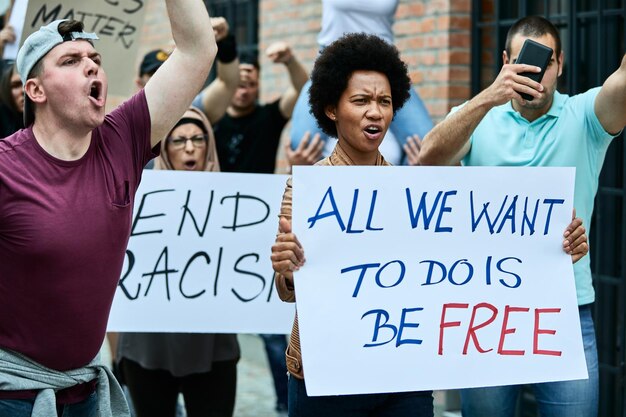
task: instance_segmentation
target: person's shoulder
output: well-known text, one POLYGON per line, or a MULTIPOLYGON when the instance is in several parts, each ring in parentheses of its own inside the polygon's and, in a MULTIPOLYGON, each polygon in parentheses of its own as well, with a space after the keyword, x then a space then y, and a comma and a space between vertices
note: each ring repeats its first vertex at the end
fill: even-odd
POLYGON ((556 92, 554 97, 555 104, 560 104, 561 107, 565 109, 569 109, 573 111, 579 110, 580 111, 593 111, 593 104, 597 96, 600 91, 601 87, 595 87, 585 91, 574 95, 570 95, 556 92))
POLYGON ((144 92, 141 90, 115 108, 106 115, 103 123, 94 129, 95 138, 113 135, 121 137, 125 137, 129 134, 134 135, 138 132, 143 132, 147 135, 150 131, 149 129, 151 121, 150 113, 144 92))
POLYGON ((235 122, 245 120, 253 119, 257 117, 262 116, 272 111, 272 103, 259 103, 257 102, 254 106, 252 110, 244 114, 235 116, 229 115, 227 111, 222 118, 215 123, 219 123, 225 120, 231 120, 235 122))
POLYGON ((114 119, 122 114, 127 114, 135 112, 144 113, 148 114, 148 107, 146 98, 144 90, 142 89, 123 102, 106 115, 105 119, 114 119))
POLYGON ((257 104, 257 105, 253 114, 257 116, 262 118, 273 125, 283 122, 286 123, 288 119, 284 117, 281 111, 280 106, 280 99, 262 104, 257 104))
POLYGON ((602 88, 601 86, 598 86, 591 88, 586 91, 582 93, 577 94, 576 96, 594 96, 598 94, 602 88))
POLYGON ((11 155, 18 148, 28 141, 32 136, 31 129, 21 129, 6 138, 0 139, 0 157, 6 157, 8 154, 10 159, 11 155))
POLYGON ((571 96, 566 94, 562 94, 555 91, 555 95, 558 94, 568 101, 572 101, 573 102, 583 100, 595 100, 595 98, 601 90, 601 87, 595 87, 588 90, 571 96))
POLYGON ((266 103, 258 103, 256 108, 257 112, 259 110, 265 111, 270 110, 279 109, 280 103, 280 98, 278 98, 274 100, 266 103))

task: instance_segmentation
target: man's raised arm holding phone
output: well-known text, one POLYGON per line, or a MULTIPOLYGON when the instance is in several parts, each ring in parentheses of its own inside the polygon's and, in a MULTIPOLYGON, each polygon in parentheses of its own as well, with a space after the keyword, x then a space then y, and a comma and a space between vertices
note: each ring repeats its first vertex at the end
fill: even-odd
MULTIPOLYGON (((452 165, 460 162, 468 166, 547 166, 576 168, 574 199, 575 210, 588 231, 598 184, 598 178, 610 141, 626 126, 626 55, 617 70, 605 81, 604 85, 571 97, 556 91, 557 81, 562 72, 564 59, 558 30, 552 23, 540 16, 530 16, 518 20, 508 32, 503 59, 504 65, 493 83, 471 100, 454 109, 448 117, 432 129, 424 139, 419 158, 420 165, 452 165), (550 49, 549 58, 542 77, 543 68, 528 63, 543 64, 541 55, 550 49), (529 38, 540 46, 526 43, 529 38)), ((575 415, 585 417, 597 417, 598 385, 597 351, 590 307, 595 298, 588 255, 581 258, 571 249, 580 243, 566 230, 563 245, 565 252, 572 255, 581 328, 589 378, 585 380, 544 383, 541 390, 537 390, 540 415, 575 415)), ((496 387, 461 390, 463 417, 500 415, 502 410, 514 409, 519 393, 519 387, 496 387)))
MULTIPOLYGON (((552 34, 548 32, 538 36, 532 32, 525 34, 524 27, 516 27, 517 24, 512 27, 507 36, 502 68, 494 82, 471 100, 456 108, 424 138, 424 143, 420 153, 420 165, 456 165, 470 152, 473 132, 489 111, 499 106, 510 104, 516 112, 530 123, 551 111, 557 84, 557 79, 562 73, 564 58, 558 33, 552 34), (550 49, 552 52, 545 67, 539 66, 550 49)), ((626 55, 620 67, 606 80, 595 101, 595 112, 604 130, 614 136, 626 125, 626 55)))
MULTIPOLYGON (((529 64, 516 63, 520 51, 527 37, 522 35, 510 36, 509 32, 503 57, 504 66, 492 84, 458 109, 454 109, 450 115, 431 130, 425 138, 420 154, 420 165, 454 165, 460 162, 470 150, 471 145, 470 138, 476 127, 491 109, 511 102, 514 109, 531 122, 547 112, 550 108, 558 77, 562 73, 563 55, 559 47, 552 55, 549 61, 541 83, 526 76, 523 74, 542 74, 542 68, 529 64), (523 99, 522 94, 532 97, 533 101, 523 99)), ((554 49, 556 41, 547 34, 536 39, 536 41, 554 49)))

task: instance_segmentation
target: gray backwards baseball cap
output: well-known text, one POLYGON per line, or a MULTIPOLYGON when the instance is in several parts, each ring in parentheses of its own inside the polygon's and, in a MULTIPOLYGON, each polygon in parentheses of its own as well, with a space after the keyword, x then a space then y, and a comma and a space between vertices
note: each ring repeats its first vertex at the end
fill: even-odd
MULTIPOLYGON (((30 73, 37 63, 52 49, 63 42, 75 40, 86 40, 91 41, 100 39, 95 33, 81 32, 71 32, 64 36, 59 33, 58 26, 68 19, 54 21, 42 27, 27 38, 18 52, 16 63, 17 69, 24 87, 30 73)), ((24 124, 26 128, 34 122, 33 104, 24 92, 24 124)))

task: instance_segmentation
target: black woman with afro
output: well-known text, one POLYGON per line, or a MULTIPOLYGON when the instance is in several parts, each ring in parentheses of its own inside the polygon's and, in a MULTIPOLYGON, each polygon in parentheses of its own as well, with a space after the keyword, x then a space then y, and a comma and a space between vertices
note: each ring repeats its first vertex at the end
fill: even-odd
MULTIPOLYGON (((396 48, 376 36, 363 34, 348 34, 326 47, 316 60, 311 77, 312 82, 309 100, 311 111, 320 127, 326 133, 338 139, 332 155, 316 163, 323 166, 354 165, 389 166, 378 149, 395 113, 400 109, 409 97, 410 82, 406 65, 400 58, 396 48)), ((307 395, 304 380, 304 368, 306 364, 302 362, 297 314, 286 356, 289 373, 289 417, 323 416, 328 417, 433 417, 433 400, 431 391, 311 397, 307 395)), ((279 223, 279 230, 271 255, 277 289, 282 301, 295 302, 293 272, 304 264, 303 248, 291 230, 292 196, 292 182, 289 178, 283 198, 279 223)))

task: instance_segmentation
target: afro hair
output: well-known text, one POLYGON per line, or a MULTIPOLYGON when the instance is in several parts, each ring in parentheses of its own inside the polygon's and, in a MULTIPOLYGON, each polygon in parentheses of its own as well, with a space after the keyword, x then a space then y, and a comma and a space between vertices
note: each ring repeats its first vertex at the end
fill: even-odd
POLYGON ((325 48, 317 58, 311 76, 311 86, 309 92, 310 111, 313 115, 322 131, 330 136, 337 137, 336 124, 328 118, 325 113, 327 106, 335 106, 346 88, 349 80, 354 72, 359 70, 380 72, 386 76, 390 84, 393 110, 394 114, 402 107, 409 97, 411 82, 408 75, 407 66, 400 58, 397 48, 376 36, 362 33, 352 33, 343 36, 325 48))

